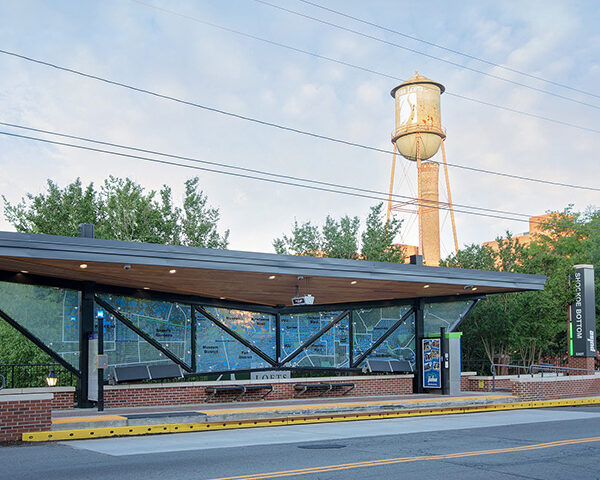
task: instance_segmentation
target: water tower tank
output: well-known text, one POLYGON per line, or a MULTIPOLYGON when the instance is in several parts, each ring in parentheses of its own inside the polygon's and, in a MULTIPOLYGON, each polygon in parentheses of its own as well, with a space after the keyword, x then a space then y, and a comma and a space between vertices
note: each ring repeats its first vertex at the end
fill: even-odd
POLYGON ((421 160, 426 160, 432 157, 438 151, 441 141, 445 136, 441 126, 440 101, 440 96, 446 88, 441 84, 433 81, 417 73, 414 76, 397 86, 390 93, 395 98, 396 110, 396 129, 392 136, 392 141, 397 147, 400 154, 410 160, 417 161, 417 144, 419 144, 419 156, 421 160))

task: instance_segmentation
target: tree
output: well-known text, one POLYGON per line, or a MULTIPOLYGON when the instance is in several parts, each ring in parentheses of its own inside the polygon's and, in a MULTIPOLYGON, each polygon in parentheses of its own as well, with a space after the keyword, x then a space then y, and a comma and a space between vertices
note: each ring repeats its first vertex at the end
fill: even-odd
POLYGON ((379 204, 371 208, 365 222, 365 229, 359 237, 359 232, 361 223, 358 217, 345 216, 337 220, 328 215, 322 228, 309 222, 300 224, 295 219, 290 236, 284 234, 281 238, 274 239, 273 243, 276 253, 301 255, 320 256, 334 258, 357 259, 373 261, 401 262, 405 259, 402 250, 392 243, 401 229, 401 221, 393 218, 388 222, 384 219, 382 214, 383 204, 379 204))
MULTIPOLYGON (((3 197, 6 218, 18 231, 23 232, 70 236, 77 236, 79 223, 91 223, 95 225, 97 238, 226 249, 228 244, 229 230, 220 235, 217 228, 219 217, 219 210, 208 205, 207 198, 200 189, 198 178, 188 179, 185 184, 185 193, 182 209, 173 204, 171 187, 165 186, 158 192, 150 191, 128 178, 123 179, 110 176, 97 191, 92 182, 84 188, 79 178, 62 189, 49 179, 47 191, 37 195, 28 194, 17 204, 11 204, 3 197)), ((0 363, 54 363, 54 361, 6 323, 0 320, 0 363)), ((0 284, 0 308, 8 309, 23 297, 23 292, 35 291, 40 298, 19 304, 15 318, 24 318, 21 312, 24 305, 45 307, 30 318, 43 319, 57 302, 43 302, 44 295, 51 299, 56 291, 20 285, 16 295, 11 287, 17 284, 0 284)), ((48 319, 45 323, 35 326, 43 330, 53 328, 48 319)), ((55 332, 47 338, 59 338, 55 332)), ((59 312, 51 318, 58 318, 63 314, 59 312)))
POLYGON ((95 225, 97 238, 167 244, 197 246, 211 248, 228 248, 229 230, 220 235, 218 231, 219 210, 208 206, 206 197, 200 189, 198 177, 186 180, 183 209, 174 205, 171 188, 165 185, 158 193, 154 190, 148 191, 142 186, 127 178, 123 179, 110 176, 97 191, 91 182, 85 189, 79 179, 62 189, 49 179, 47 191, 38 195, 27 194, 18 204, 13 205, 3 196, 5 215, 8 221, 20 232, 39 233, 70 236, 77 236, 79 223, 91 223, 95 225))
POLYGON ((537 292, 510 293, 490 296, 480 303, 463 324, 464 335, 462 345, 466 359, 481 358, 484 354, 491 363, 499 357, 508 356, 520 363, 529 364, 548 357, 563 357, 567 347, 567 309, 573 298, 573 293, 569 286, 569 277, 572 272, 572 266, 579 263, 591 263, 600 269, 600 211, 591 208, 582 214, 573 212, 570 206, 562 213, 556 215, 540 234, 528 245, 522 245, 507 232, 506 237, 497 239, 498 250, 483 246, 471 245, 446 259, 443 264, 450 267, 489 269, 522 273, 543 274, 547 277, 545 290, 537 292))

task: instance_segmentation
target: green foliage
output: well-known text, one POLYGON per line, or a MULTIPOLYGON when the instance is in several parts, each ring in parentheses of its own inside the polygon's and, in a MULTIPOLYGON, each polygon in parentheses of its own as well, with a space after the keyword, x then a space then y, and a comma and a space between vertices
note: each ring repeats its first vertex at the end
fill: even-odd
POLYGON ((371 208, 365 222, 365 229, 359 237, 359 232, 361 223, 358 217, 345 216, 337 221, 328 215, 322 228, 309 222, 300 224, 295 219, 290 236, 284 234, 281 238, 274 239, 273 243, 276 253, 315 256, 321 256, 333 258, 360 259, 372 261, 395 262, 401 262, 405 259, 401 249, 393 245, 393 241, 400 231, 402 221, 393 218, 388 223, 382 214, 383 204, 379 204, 371 208))
POLYGON ((207 198, 199 188, 199 181, 197 177, 186 181, 183 209, 174 205, 171 188, 165 185, 159 192, 146 190, 140 185, 128 178, 124 179, 110 176, 97 191, 92 182, 84 189, 80 179, 61 189, 49 179, 47 191, 38 195, 27 194, 18 204, 13 205, 3 197, 5 214, 8 221, 20 232, 38 233, 69 236, 77 236, 79 223, 91 223, 96 225, 96 238, 168 244, 227 249, 229 233, 228 229, 222 235, 218 233, 219 210, 207 206, 207 198))
MULTIPOLYGON (((507 232, 506 238, 497 238, 498 250, 483 246, 471 245, 446 259, 442 264, 451 267, 484 269, 547 275, 545 291, 500 294, 490 296, 480 303, 462 325, 463 335, 463 354, 466 360, 487 357, 490 362, 501 359, 504 363, 509 359, 514 363, 530 364, 546 357, 563 357, 567 350, 567 309, 574 296, 569 286, 569 278, 574 264, 587 263, 594 264, 597 276, 600 268, 600 237, 600 210, 589 209, 583 214, 574 213, 570 208, 560 214, 556 214, 549 224, 544 226, 545 232, 536 236, 530 245, 522 245, 507 232)), ((597 277, 596 290, 599 287, 597 277)))

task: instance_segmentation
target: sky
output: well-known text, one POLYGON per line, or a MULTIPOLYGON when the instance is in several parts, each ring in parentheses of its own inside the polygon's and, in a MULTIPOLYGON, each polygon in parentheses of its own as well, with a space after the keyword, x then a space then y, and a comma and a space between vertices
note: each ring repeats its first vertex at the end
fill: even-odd
MULTIPOLYGON (((394 123, 394 103, 389 90, 416 71, 447 86, 441 105, 448 163, 596 188, 600 187, 599 151, 600 76, 600 5, 595 1, 388 1, 314 0, 318 4, 422 40, 571 87, 567 88, 525 76, 346 18, 297 0, 267 0, 273 4, 384 40, 378 41, 269 6, 255 0, 142 0, 67 1, 0 0, 0 49, 207 106, 388 151, 394 123), (385 74, 377 74, 283 48, 211 26, 207 22, 385 74), (514 113, 469 100, 459 96, 526 112, 531 115, 514 113), (545 117, 584 128, 577 128, 538 118, 545 117), (502 77, 530 88, 493 77, 502 77)), ((389 190, 391 155, 348 146, 253 123, 85 78, 0 53, 0 121, 253 169, 385 192, 389 190)), ((107 176, 129 177, 150 190, 171 185, 176 202, 182 202, 184 180, 197 175, 210 204, 221 211, 220 230, 230 229, 230 249, 273 252, 272 239, 290 232, 294 219, 322 224, 326 216, 365 216, 377 200, 343 195, 106 155, 0 135, 0 193, 13 205, 28 193, 44 192, 48 178, 63 187, 77 179, 99 186, 107 176)), ((600 204, 600 192, 534 183, 450 167, 449 171, 453 201, 458 204, 535 216, 573 205, 576 211, 600 204)), ((490 241, 508 230, 517 233, 528 231, 528 223, 456 212, 459 245, 490 241)), ((416 196, 415 163, 399 158, 395 194, 416 196)), ((417 244, 415 216, 401 214, 405 227, 398 241, 417 244)), ((443 257, 453 248, 448 214, 441 212, 443 257)), ((0 230, 15 230, 0 213, 0 230)), ((0 126, 0 132, 24 133, 12 128, 0 126)))

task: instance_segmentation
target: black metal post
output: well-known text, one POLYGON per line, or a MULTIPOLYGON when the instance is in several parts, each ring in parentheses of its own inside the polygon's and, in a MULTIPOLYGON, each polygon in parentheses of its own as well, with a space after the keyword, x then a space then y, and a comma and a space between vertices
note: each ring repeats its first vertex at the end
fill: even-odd
POLYGON ((353 310, 350 309, 348 319, 349 324, 348 335, 348 344, 349 352, 348 356, 349 360, 348 367, 352 367, 354 363, 354 329, 353 320, 354 322, 353 310))
POLYGON ((280 362, 281 360, 281 315, 278 311, 275 316, 275 326, 276 324, 275 330, 276 354, 275 354, 278 366, 281 366, 280 362))
POLYGON ((197 351, 196 341, 197 323, 195 308, 192 304, 190 307, 191 331, 190 335, 191 337, 190 342, 191 349, 190 347, 191 353, 191 364, 192 372, 197 372, 197 357, 196 359, 197 351))
POLYGON ((423 367, 423 356, 422 341, 424 337, 424 299, 417 299, 414 304, 415 326, 415 375, 413 381, 413 393, 424 393, 423 380, 424 376, 423 367))
POLYGON ((100 362, 98 362, 98 358, 104 353, 103 347, 104 339, 104 320, 103 315, 97 315, 97 322, 98 334, 97 338, 98 344, 98 356, 96 360, 97 366, 98 396, 97 407, 98 411, 104 411, 104 368, 101 368, 100 362))
POLYGON ((89 408, 93 406, 92 402, 88 398, 88 384, 89 370, 88 366, 89 356, 89 338, 94 332, 94 284, 91 282, 85 282, 82 289, 79 293, 79 370, 82 374, 78 380, 78 408, 89 408))

